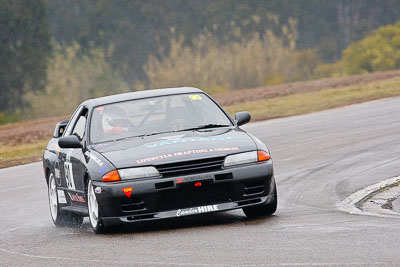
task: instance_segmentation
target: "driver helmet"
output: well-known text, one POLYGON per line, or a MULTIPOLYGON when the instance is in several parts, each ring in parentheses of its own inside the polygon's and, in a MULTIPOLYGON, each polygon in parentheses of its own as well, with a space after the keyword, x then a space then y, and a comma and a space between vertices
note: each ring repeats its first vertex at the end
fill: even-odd
POLYGON ((103 114, 102 120, 102 124, 103 130, 105 134, 112 133, 120 133, 128 131, 129 126, 130 122, 126 113, 122 108, 116 107, 106 107, 103 114))

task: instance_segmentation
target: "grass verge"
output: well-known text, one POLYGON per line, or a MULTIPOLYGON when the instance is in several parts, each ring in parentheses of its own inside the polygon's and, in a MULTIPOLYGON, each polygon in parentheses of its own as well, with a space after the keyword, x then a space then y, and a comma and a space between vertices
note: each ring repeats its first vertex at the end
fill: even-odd
POLYGON ((49 140, 42 140, 34 143, 28 144, 20 144, 12 146, 0 146, 0 168, 18 165, 38 161, 40 161, 45 148, 49 140))
POLYGON ((371 82, 367 84, 335 88, 312 92, 301 93, 279 97, 257 100, 226 106, 224 107, 231 116, 236 112, 245 110, 250 112, 252 116, 252 120, 262 120, 281 117, 303 114, 309 113, 342 106, 383 98, 400 95, 400 78, 392 78, 390 79, 371 82))

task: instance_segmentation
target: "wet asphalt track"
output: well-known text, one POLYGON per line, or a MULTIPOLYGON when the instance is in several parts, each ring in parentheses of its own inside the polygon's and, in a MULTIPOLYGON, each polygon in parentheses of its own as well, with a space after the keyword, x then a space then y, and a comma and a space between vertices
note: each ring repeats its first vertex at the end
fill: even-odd
POLYGON ((336 203, 361 188, 400 174, 400 98, 391 98, 308 115, 255 123, 244 127, 269 145, 274 160, 279 198, 278 210, 275 215, 264 219, 248 220, 240 210, 143 224, 134 224, 105 235, 93 235, 86 218, 82 228, 56 228, 51 221, 48 207, 46 187, 41 163, 37 163, 0 170, 0 265, 37 265, 44 266, 66 265, 70 266, 89 265, 105 266, 114 265, 187 265, 210 266, 239 265, 336 265, 400 265, 400 220, 395 218, 384 218, 359 215, 351 215, 335 210, 336 203))

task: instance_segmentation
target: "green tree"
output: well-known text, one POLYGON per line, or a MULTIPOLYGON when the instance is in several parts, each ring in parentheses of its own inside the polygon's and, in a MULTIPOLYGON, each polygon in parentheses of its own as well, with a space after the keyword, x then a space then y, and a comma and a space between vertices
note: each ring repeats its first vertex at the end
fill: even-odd
POLYGON ((2 0, 0 6, 0 112, 14 113, 20 108, 26 106, 22 99, 23 94, 32 91, 40 90, 44 88, 46 79, 46 68, 49 55, 51 50, 50 39, 50 31, 47 19, 47 6, 45 0, 29 1, 31 0, 2 0))
POLYGON ((400 21, 393 25, 389 25, 379 28, 363 39, 350 45, 348 48, 343 51, 343 55, 341 61, 343 68, 343 72, 346 74, 358 74, 370 72, 387 70, 400 68, 400 21))

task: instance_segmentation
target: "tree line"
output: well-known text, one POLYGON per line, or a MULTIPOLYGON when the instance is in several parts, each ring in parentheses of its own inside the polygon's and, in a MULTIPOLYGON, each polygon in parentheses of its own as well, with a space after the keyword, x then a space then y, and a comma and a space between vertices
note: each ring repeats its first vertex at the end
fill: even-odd
MULTIPOLYGON (((175 86, 183 84, 201 86, 210 91, 226 90, 329 76, 357 73, 355 65, 359 61, 367 72, 382 68, 383 60, 371 65, 380 67, 366 67, 372 52, 362 58, 350 56, 362 52, 366 45, 372 51, 371 44, 375 42, 389 46, 398 40, 388 34, 360 43, 366 37, 378 33, 372 31, 381 26, 394 23, 400 19, 400 1, 392 0, 336 0, 275 0, 269 1, 247 0, 155 0, 141 1, 119 0, 51 0, 0 0, 0 113, 17 114, 33 107, 37 110, 43 107, 43 99, 58 98, 60 102, 72 93, 77 96, 73 103, 87 98, 110 93, 154 87, 175 86)), ((394 59, 390 68, 399 67, 394 59)), ((40 115, 49 111, 45 107, 40 115)), ((377 56, 385 57, 375 50, 377 56)))

